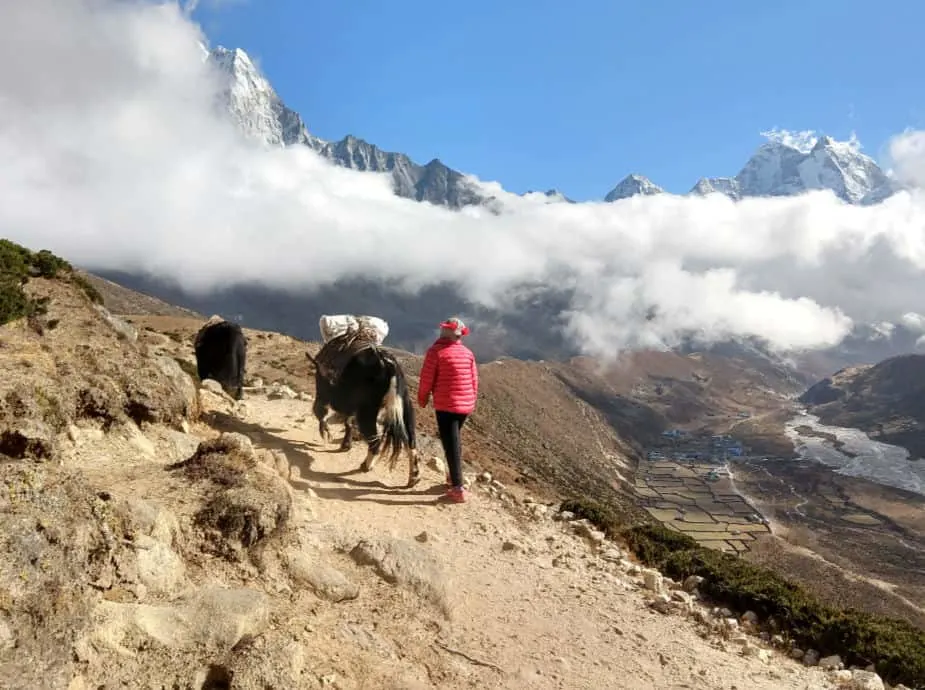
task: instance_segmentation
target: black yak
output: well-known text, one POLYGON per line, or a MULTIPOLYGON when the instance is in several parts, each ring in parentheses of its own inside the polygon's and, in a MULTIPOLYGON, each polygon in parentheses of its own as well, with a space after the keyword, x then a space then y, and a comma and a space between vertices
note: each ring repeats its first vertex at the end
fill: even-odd
POLYGON ((319 431, 323 438, 331 440, 325 417, 330 407, 344 419, 345 433, 342 448, 349 449, 353 431, 352 423, 354 419, 368 446, 367 455, 359 468, 366 473, 371 470, 381 453, 391 450, 390 467, 394 467, 402 448, 406 450, 409 463, 408 487, 414 486, 420 479, 419 461, 416 451, 415 412, 403 370, 393 355, 375 344, 347 348, 346 363, 332 371, 327 365, 324 347, 316 359, 305 353, 315 366, 315 379, 316 389, 313 412, 319 423, 319 431), (380 437, 378 421, 381 412, 383 419, 383 432, 380 437))
POLYGON ((220 317, 214 315, 204 325, 197 334, 194 345, 199 380, 212 379, 218 382, 226 393, 237 401, 242 398, 246 359, 246 339, 239 325, 226 321, 220 317))

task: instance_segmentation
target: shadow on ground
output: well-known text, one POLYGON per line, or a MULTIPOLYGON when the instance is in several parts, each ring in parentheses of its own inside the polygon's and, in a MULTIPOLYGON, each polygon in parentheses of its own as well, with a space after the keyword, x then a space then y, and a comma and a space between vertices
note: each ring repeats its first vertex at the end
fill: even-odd
MULTIPOLYGON (((290 484, 308 486, 321 498, 345 501, 362 501, 378 503, 384 505, 434 505, 436 501, 432 498, 422 498, 444 493, 445 488, 442 482, 425 489, 415 488, 407 489, 402 485, 390 486, 377 479, 359 480, 351 477, 365 473, 357 467, 332 472, 313 469, 315 457, 304 449, 310 448, 316 453, 339 455, 344 452, 337 446, 325 449, 316 443, 291 440, 278 435, 287 430, 262 426, 242 420, 226 413, 215 411, 204 415, 206 422, 213 428, 221 432, 239 432, 250 438, 255 447, 283 452, 290 466, 298 468, 299 478, 294 480, 290 477, 290 484), (331 483, 344 485, 340 487, 318 486, 331 483), (412 496, 423 497, 416 500, 412 496)), ((405 463, 399 461, 399 467, 405 463)), ((380 463, 388 461, 380 459, 380 463)))

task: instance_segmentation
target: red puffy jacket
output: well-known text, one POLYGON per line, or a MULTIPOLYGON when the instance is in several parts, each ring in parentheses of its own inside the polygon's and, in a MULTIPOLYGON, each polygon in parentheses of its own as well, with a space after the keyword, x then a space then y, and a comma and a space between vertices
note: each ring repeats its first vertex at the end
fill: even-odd
POLYGON ((419 379, 418 401, 421 407, 426 406, 429 396, 433 393, 433 406, 435 410, 469 415, 475 408, 479 383, 477 367, 473 353, 461 341, 448 338, 438 338, 426 352, 419 379))

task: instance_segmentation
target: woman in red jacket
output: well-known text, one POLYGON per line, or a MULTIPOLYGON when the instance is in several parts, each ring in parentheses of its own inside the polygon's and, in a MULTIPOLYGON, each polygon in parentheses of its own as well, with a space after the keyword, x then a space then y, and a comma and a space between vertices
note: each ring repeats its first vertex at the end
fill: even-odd
POLYGON ((445 497, 450 501, 460 503, 466 500, 463 486, 460 431, 467 418, 475 408, 479 383, 477 367, 472 351, 461 342, 461 336, 468 335, 469 330, 460 319, 453 317, 440 324, 440 336, 426 352, 419 379, 418 401, 421 408, 426 408, 431 394, 440 436, 449 470, 448 481, 450 485, 445 497))

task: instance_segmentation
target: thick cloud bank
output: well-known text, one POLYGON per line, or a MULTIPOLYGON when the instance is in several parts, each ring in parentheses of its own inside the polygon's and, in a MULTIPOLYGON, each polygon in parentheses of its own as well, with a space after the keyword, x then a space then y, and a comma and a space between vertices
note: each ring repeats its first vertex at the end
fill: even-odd
MULTIPOLYGON (((87 267, 146 271, 179 279, 187 288, 203 290, 243 280, 288 287, 309 286, 352 275, 403 279, 411 287, 455 279, 471 299, 502 306, 512 287, 527 281, 553 282, 576 291, 569 332, 591 352, 670 343, 687 330, 708 339, 755 334, 781 350, 835 344, 856 321, 898 321, 918 312, 925 282, 925 199, 918 191, 901 193, 874 207, 851 208, 827 192, 791 198, 732 201, 724 197, 690 198, 667 195, 596 204, 550 204, 539 194, 523 198, 499 192, 507 211, 498 216, 477 208, 454 212, 394 197, 387 177, 338 169, 306 148, 270 149, 245 141, 215 105, 221 84, 199 47, 204 38, 179 5, 125 0, 33 0, 0 4, 0 172, 0 227, 3 235, 35 248, 48 247, 87 267)), ((921 186, 925 179, 925 133, 906 132, 891 142, 892 169, 906 183, 921 186)))

